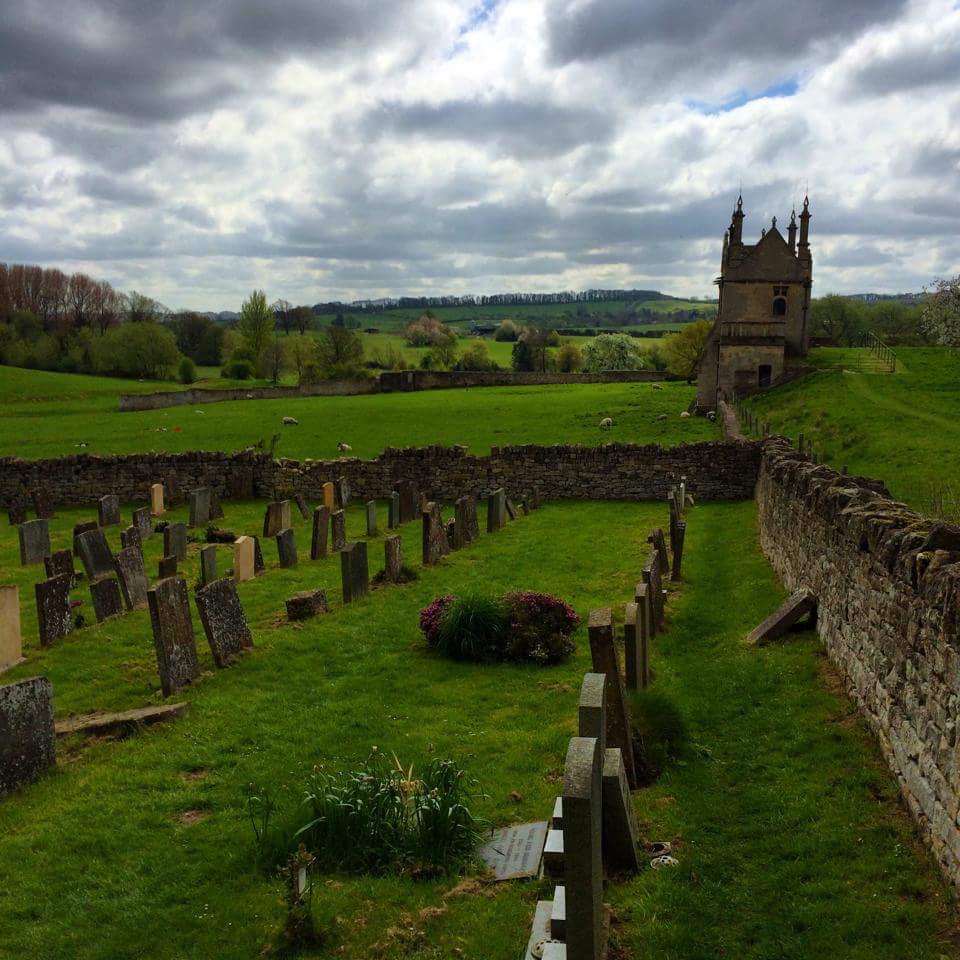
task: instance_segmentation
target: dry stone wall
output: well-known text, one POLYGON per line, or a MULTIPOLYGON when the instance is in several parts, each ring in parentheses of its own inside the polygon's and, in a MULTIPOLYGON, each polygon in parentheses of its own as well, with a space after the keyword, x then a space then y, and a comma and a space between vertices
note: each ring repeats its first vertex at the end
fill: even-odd
POLYGON ((883 753, 898 779, 905 800, 951 883, 960 888, 960 754, 957 739, 957 716, 960 703, 960 529, 943 526, 892 500, 879 482, 842 475, 825 466, 817 466, 779 439, 767 441, 757 491, 762 548, 789 589, 809 588, 818 598, 818 632, 831 658, 842 673, 850 693, 878 737, 883 753))

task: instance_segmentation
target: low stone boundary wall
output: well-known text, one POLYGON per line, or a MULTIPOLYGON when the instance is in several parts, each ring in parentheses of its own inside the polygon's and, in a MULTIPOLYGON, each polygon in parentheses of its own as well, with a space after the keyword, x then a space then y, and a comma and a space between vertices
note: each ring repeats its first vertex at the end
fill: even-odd
POLYGON ((226 389, 196 388, 138 394, 123 394, 120 398, 120 412, 126 412, 159 409, 173 406, 201 404, 237 400, 301 398, 315 396, 341 396, 476 387, 558 385, 568 384, 654 382, 682 379, 670 373, 645 370, 590 373, 543 373, 507 370, 491 371, 437 371, 411 370, 407 371, 385 371, 378 376, 367 379, 327 381, 303 387, 255 387, 226 389))
POLYGON ((688 490, 701 500, 751 499, 761 458, 761 445, 752 442, 712 441, 674 446, 608 444, 597 447, 567 446, 521 446, 494 448, 488 456, 473 456, 462 447, 435 447, 388 450, 370 461, 353 458, 328 461, 272 460, 268 454, 250 451, 234 454, 206 452, 98 457, 86 455, 35 461, 0 457, 0 502, 7 506, 40 490, 54 503, 66 505, 92 503, 108 492, 127 502, 147 502, 151 483, 165 481, 169 496, 182 499, 188 489, 209 485, 222 497, 272 497, 297 493, 320 500, 324 482, 341 477, 348 479, 354 498, 387 498, 398 480, 409 479, 433 499, 451 501, 466 494, 483 495, 501 486, 516 498, 664 500, 671 485, 685 475, 688 490))
POLYGON ((879 482, 843 475, 825 466, 817 466, 780 438, 767 441, 757 488, 761 546, 789 590, 807 587, 818 599, 818 634, 879 741, 882 751, 899 782, 904 799, 950 882, 960 888, 960 753, 957 741, 957 709, 960 699, 960 530, 933 521, 892 500, 879 482))

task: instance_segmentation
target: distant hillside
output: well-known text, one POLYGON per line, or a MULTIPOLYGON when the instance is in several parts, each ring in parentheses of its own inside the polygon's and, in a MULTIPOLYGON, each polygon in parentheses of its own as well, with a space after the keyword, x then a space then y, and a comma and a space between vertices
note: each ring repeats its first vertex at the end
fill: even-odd
POLYGON ((886 301, 893 301, 908 304, 916 304, 921 302, 926 298, 927 294, 923 293, 904 293, 888 294, 868 293, 848 294, 849 299, 859 300, 864 302, 871 303, 886 301))

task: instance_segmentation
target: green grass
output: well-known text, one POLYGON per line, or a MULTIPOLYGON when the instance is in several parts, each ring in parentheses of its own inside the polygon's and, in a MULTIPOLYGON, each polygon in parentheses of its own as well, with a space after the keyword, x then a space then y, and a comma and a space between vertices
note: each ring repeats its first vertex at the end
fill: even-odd
MULTIPOLYGON (((216 672, 197 624, 203 677, 181 696, 191 704, 187 717, 121 742, 61 743, 58 770, 0 805, 0 876, 0 956, 50 958, 255 957, 272 938, 283 917, 281 882, 255 867, 255 848, 242 803, 247 783, 286 784, 288 808, 313 764, 350 768, 375 745, 416 766, 433 757, 452 757, 479 780, 487 795, 474 812, 498 824, 546 817, 557 793, 567 739, 575 732, 577 690, 590 657, 583 627, 571 661, 553 668, 454 662, 426 651, 417 626, 417 611, 440 593, 536 589, 562 596, 585 618, 592 608, 613 604, 618 615, 632 591, 647 530, 667 519, 662 504, 553 503, 426 570, 411 584, 381 589, 356 605, 341 607, 336 557, 280 571, 273 544, 265 543, 266 575, 238 586, 257 644, 235 667, 216 672), (297 626, 282 622, 282 601, 295 590, 324 586, 334 606, 330 614, 297 626)), ((606 894, 624 921, 620 930, 636 957, 953 958, 945 891, 897 805, 893 783, 848 701, 824 688, 820 650, 810 634, 760 652, 743 646, 742 636, 783 595, 755 544, 753 504, 701 504, 688 513, 687 582, 671 593, 670 628, 653 646, 655 686, 678 705, 693 745, 687 758, 635 797, 643 839, 672 839, 681 867, 611 884, 606 894)), ((543 883, 504 884, 485 894, 443 899, 456 881, 333 875, 320 877, 317 911, 340 918, 333 955, 357 959, 375 956, 428 960, 512 960, 520 954, 543 883), (389 938, 406 917, 424 936, 411 948, 389 938)), ((147 613, 85 628, 49 650, 38 651, 31 596, 35 570, 17 567, 14 530, 0 527, 0 564, 22 586, 27 662, 3 679, 43 673, 52 678, 57 716, 160 702, 147 613)), ((224 525, 249 534, 260 526, 263 504, 229 502, 224 525)), ((71 525, 91 512, 71 509, 52 522, 54 548, 68 545, 71 525)), ((407 559, 419 567, 418 525, 402 528, 407 559)), ((148 568, 155 571, 160 537, 147 542, 148 568)), ((191 545, 187 571, 191 583, 198 565, 198 545, 191 545)), ((351 506, 347 529, 361 529, 361 509, 351 506)), ((295 521, 301 551, 306 547, 308 523, 295 521)), ((370 569, 377 570, 383 549, 373 542, 370 569)))
POLYGON ((626 442, 671 444, 719 437, 718 428, 703 419, 679 417, 693 398, 693 388, 682 383, 648 384, 596 384, 425 391, 416 393, 345 397, 317 397, 231 402, 120 414, 117 397, 131 385, 126 381, 5 368, 0 379, 0 454, 36 458, 80 453, 124 453, 141 451, 238 450, 283 430, 278 452, 286 457, 336 458, 339 440, 351 444, 354 456, 375 457, 387 446, 462 444, 481 455, 494 446, 522 443, 536 444, 626 442), (598 430, 599 421, 612 416, 616 426, 608 432, 598 430), (284 415, 297 417, 300 426, 280 427, 284 415))
POLYGON ((822 369, 810 377, 749 400, 761 418, 769 421, 774 431, 796 439, 799 433, 814 444, 819 457, 838 469, 846 464, 850 472, 882 479, 896 497, 923 511, 930 508, 933 494, 948 484, 955 484, 960 471, 960 353, 943 348, 901 348, 896 351, 899 361, 897 374, 856 372, 858 357, 868 351, 839 348, 813 350, 811 360, 822 369))

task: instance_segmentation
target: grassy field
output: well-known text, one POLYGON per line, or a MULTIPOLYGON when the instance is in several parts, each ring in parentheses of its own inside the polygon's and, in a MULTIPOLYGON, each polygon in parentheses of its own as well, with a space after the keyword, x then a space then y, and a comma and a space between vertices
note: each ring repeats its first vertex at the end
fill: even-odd
POLYGON ((328 458, 337 456, 337 442, 348 442, 357 457, 376 456, 387 446, 462 444, 479 454, 495 446, 522 443, 658 442, 668 444, 719 437, 718 428, 701 418, 680 418, 693 397, 693 388, 682 383, 648 384, 590 384, 569 386, 490 388, 347 397, 320 397, 262 401, 241 401, 122 414, 117 410, 120 392, 155 389, 157 385, 82 376, 4 368, 0 384, 0 454, 35 458, 79 453, 117 453, 152 450, 236 450, 283 432, 277 452, 292 457, 328 458), (616 421, 612 431, 600 431, 597 424, 608 415, 616 421), (281 427, 281 419, 288 414, 299 419, 299 426, 281 427))
MULTIPOLYGON (((583 627, 571 662, 551 668, 453 663, 427 653, 417 630, 417 611, 441 592, 540 588, 569 600, 583 619, 592 608, 611 604, 619 615, 633 588, 647 531, 667 518, 662 504, 551 504, 427 570, 412 584, 382 589, 356 605, 341 607, 336 557, 280 571, 273 544, 265 544, 267 574, 238 588, 255 636, 255 649, 230 670, 215 671, 199 632, 203 677, 181 696, 191 705, 186 718, 121 742, 61 743, 58 770, 0 806, 0 874, 17 880, 0 885, 0 957, 58 958, 248 958, 272 943, 284 913, 281 881, 258 866, 243 803, 247 783, 284 785, 287 808, 297 802, 297 786, 314 763, 349 769, 375 745, 418 767, 432 756, 450 756, 466 767, 484 789, 476 811, 495 825, 543 818, 553 806, 567 740, 574 732, 577 691, 590 656, 583 627), (283 622, 283 598, 307 586, 327 588, 333 611, 301 626, 283 622)), ((621 919, 618 935, 632 957, 918 958, 954 957, 952 905, 896 801, 895 788, 860 721, 836 689, 812 634, 760 652, 743 646, 742 637, 783 595, 755 543, 753 504, 700 504, 688 514, 686 583, 671 590, 670 627, 653 649, 654 688, 676 705, 690 733, 687 749, 656 785, 634 795, 644 840, 671 839, 680 866, 610 883, 606 895, 621 919)), ((459 880, 337 875, 321 877, 316 911, 337 920, 327 957, 510 960, 519 957, 543 883, 511 883, 446 897, 459 880)), ((22 587, 27 662, 3 679, 44 673, 53 681, 57 716, 160 702, 148 618, 144 611, 83 629, 49 650, 38 651, 30 596, 35 570, 17 567, 14 530, 0 527, 0 563, 22 587)), ((224 526, 251 534, 259 528, 263 504, 227 503, 224 526)), ((52 521, 54 548, 68 546, 71 526, 91 511, 70 509, 52 521)), ((419 567, 418 525, 402 528, 406 557, 419 567)), ((147 541, 148 568, 155 570, 160 537, 147 541)), ((350 508, 347 529, 361 530, 361 510, 350 508)), ((186 574, 193 583, 198 545, 191 545, 186 574)), ((370 569, 377 570, 383 549, 373 542, 370 569)), ((295 521, 302 551, 308 524, 295 521)))
POLYGON ((750 400, 760 417, 770 422, 774 431, 796 438, 799 433, 814 444, 819 456, 837 468, 847 465, 851 472, 883 479, 894 495, 921 510, 931 510, 945 497, 947 512, 960 516, 960 354, 944 348, 898 348, 898 371, 894 374, 857 372, 858 360, 866 351, 838 348, 813 350, 811 357, 821 369, 811 376, 750 400))

